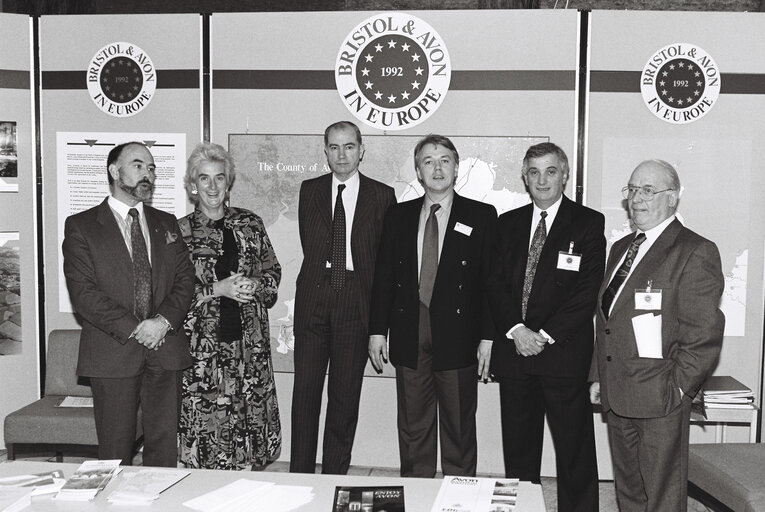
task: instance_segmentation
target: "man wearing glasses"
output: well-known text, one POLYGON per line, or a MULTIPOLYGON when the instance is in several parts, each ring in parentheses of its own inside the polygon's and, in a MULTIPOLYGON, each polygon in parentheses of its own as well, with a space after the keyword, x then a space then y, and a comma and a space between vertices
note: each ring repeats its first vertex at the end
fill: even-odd
POLYGON ((607 420, 618 505, 621 512, 642 511, 687 511, 687 475, 689 424, 692 399, 716 364, 723 340, 724 316, 718 308, 724 284, 719 252, 715 244, 683 226, 675 217, 680 195, 680 181, 673 166, 661 160, 649 160, 638 165, 623 191, 631 218, 638 231, 614 243, 610 253, 596 311, 596 344, 590 376, 592 402, 600 401, 607 420))

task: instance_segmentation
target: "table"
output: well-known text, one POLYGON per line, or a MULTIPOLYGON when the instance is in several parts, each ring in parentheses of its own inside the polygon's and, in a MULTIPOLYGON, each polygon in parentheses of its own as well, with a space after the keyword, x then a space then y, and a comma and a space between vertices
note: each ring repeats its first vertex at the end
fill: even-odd
MULTIPOLYGON (((182 506, 184 501, 209 492, 241 478, 271 482, 284 485, 301 485, 313 487, 315 498, 310 504, 300 508, 299 512, 332 512, 335 486, 404 486, 406 512, 429 512, 441 485, 440 479, 300 474, 263 472, 199 470, 191 470, 191 475, 164 492, 159 500, 151 506, 152 510, 166 512, 192 512, 192 509, 182 506)), ((73 502, 55 501, 48 497, 36 498, 26 512, 82 512, 99 511, 120 512, 126 508, 109 504, 106 499, 118 484, 119 475, 91 502, 73 502)), ((80 465, 67 463, 20 461, 8 461, 0 464, 0 477, 43 472, 59 469, 69 478, 80 465)), ((520 482, 516 509, 526 512, 546 512, 541 486, 525 482, 520 482)), ((124 472, 138 471, 142 467, 125 467, 124 472)))
POLYGON ((706 419, 701 414, 694 411, 691 416, 691 422, 703 424, 711 423, 716 424, 715 439, 718 444, 726 441, 726 428, 727 424, 748 424, 750 436, 749 443, 755 443, 757 434, 757 422, 759 410, 757 406, 753 405, 750 407, 744 408, 706 407, 706 419))

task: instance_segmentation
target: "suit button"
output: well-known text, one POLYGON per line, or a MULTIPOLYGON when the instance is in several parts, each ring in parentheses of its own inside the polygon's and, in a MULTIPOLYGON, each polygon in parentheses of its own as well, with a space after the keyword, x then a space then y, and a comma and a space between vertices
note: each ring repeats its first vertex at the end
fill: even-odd
POLYGON ((396 283, 397 288, 401 288, 402 287, 401 283, 396 283))
POLYGON ((461 313, 461 309, 459 308, 457 308, 456 313, 459 314, 461 313))
POLYGON ((606 357, 606 360, 610 362, 612 359, 612 358, 610 355, 606 357))
POLYGON ((461 291, 463 287, 463 285, 461 284, 458 285, 458 290, 459 290, 461 291))
POLYGON ((608 334, 606 335, 610 334, 610 329, 605 329, 605 334, 608 334))
POLYGON ((462 266, 467 266, 468 262, 466 260, 462 260, 461 263, 462 266))
POLYGON ((402 308, 398 308, 398 312, 401 313, 405 310, 402 308))

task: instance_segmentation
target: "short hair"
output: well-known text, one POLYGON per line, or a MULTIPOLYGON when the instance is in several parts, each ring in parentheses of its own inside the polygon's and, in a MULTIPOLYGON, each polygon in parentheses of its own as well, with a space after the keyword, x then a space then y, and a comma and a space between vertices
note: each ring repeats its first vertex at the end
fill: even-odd
POLYGON ((551 154, 555 155, 561 163, 562 171, 569 174, 569 164, 567 156, 561 148, 552 142, 543 142, 529 147, 524 157, 522 167, 522 172, 524 175, 528 172, 529 164, 529 160, 533 158, 539 158, 551 154))
POLYGON ((327 146, 330 132, 335 129, 346 128, 351 128, 355 133, 357 142, 360 146, 362 143, 362 138, 361 133, 359 127, 355 124, 349 121, 340 121, 334 123, 330 125, 325 129, 324 136, 324 145, 327 146))
POLYGON ((429 134, 418 142, 414 149, 414 159, 415 167, 418 168, 418 159, 421 152, 424 147, 429 144, 436 145, 440 145, 445 147, 451 151, 455 159, 455 163, 459 165, 459 155, 456 148, 450 139, 444 136, 436 134, 429 134))
POLYGON ((126 147, 130 145, 137 145, 142 146, 148 149, 144 143, 136 141, 133 141, 120 144, 111 149, 107 157, 107 162, 106 164, 108 181, 109 185, 113 184, 114 180, 109 171, 109 167, 117 161, 126 147))
POLYGON ((636 168, 649 163, 655 164, 664 170, 665 174, 669 181, 671 189, 680 192, 681 187, 679 176, 675 167, 667 161, 659 159, 649 159, 651 160, 646 160, 640 163, 636 168))
POLYGON ((229 152, 224 149, 221 145, 209 142, 199 142, 191 153, 187 161, 187 166, 186 173, 184 177, 184 185, 188 196, 192 203, 196 204, 198 201, 198 196, 191 193, 192 189, 192 185, 197 178, 199 169, 204 163, 211 162, 219 162, 223 164, 224 172, 226 179, 226 196, 235 180, 235 163, 229 152))

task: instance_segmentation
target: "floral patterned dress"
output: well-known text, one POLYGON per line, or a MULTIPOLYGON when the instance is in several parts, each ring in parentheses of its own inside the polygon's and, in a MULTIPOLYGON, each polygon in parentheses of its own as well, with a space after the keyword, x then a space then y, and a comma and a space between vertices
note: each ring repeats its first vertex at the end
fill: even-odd
POLYGON ((268 309, 274 305, 281 276, 281 269, 260 217, 245 209, 226 207, 222 224, 210 219, 198 209, 179 221, 184 240, 190 249, 196 273, 194 300, 183 326, 189 338, 194 364, 184 372, 181 412, 179 428, 181 460, 187 467, 217 469, 242 469, 259 468, 279 457, 281 446, 281 429, 271 356, 268 309), (259 279, 255 302, 239 305, 241 321, 241 339, 226 340, 220 337, 220 298, 207 295, 208 286, 217 280, 215 266, 223 251, 225 230, 231 230, 238 253, 238 271, 248 278, 259 279))

